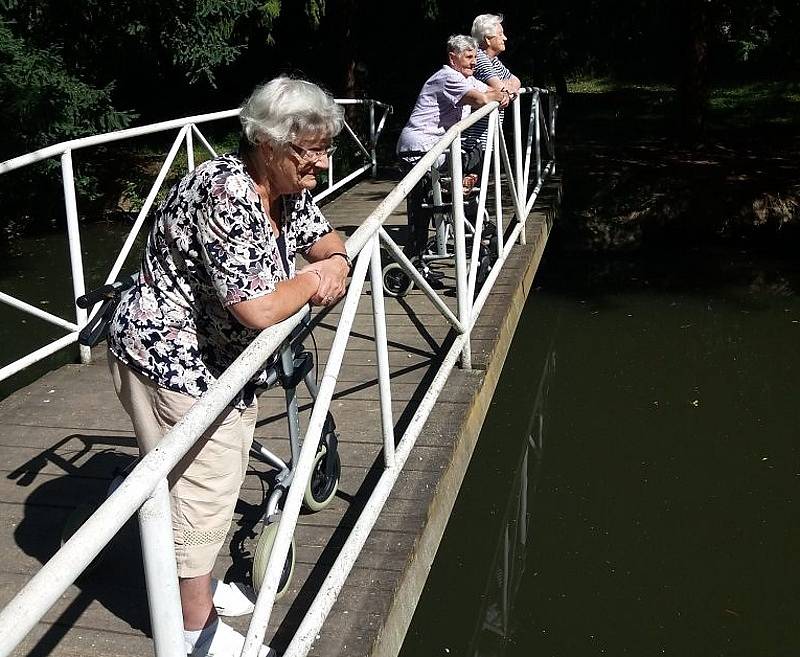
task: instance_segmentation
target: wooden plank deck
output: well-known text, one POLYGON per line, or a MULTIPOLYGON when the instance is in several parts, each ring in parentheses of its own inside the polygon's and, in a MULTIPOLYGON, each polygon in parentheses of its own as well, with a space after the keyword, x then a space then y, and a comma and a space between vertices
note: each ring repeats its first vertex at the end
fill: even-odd
MULTIPOLYGON (((558 184, 554 183, 527 223, 528 244, 513 253, 477 324, 472 342, 474 370, 454 371, 311 654, 331 656, 397 655, 462 479, 546 241, 549 212, 557 206, 558 184)), ((97 350, 95 364, 60 367, 0 403, 0 607, 6 603, 57 549, 64 521, 77 505, 100 498, 115 470, 131 461, 136 451, 129 421, 110 388, 103 350, 97 350)), ((370 299, 362 297, 332 407, 341 436, 342 476, 338 495, 330 507, 318 513, 302 515, 296 535, 297 563, 289 593, 277 603, 266 638, 281 654, 354 523, 382 469, 380 417, 370 299)), ((13 654, 23 656, 149 655, 153 652, 136 523, 132 521, 107 549, 100 563, 76 582, 13 654)), ((438 366, 443 344, 452 337, 442 317, 422 294, 415 291, 403 301, 386 299, 395 431, 401 435, 438 366)), ((270 480, 266 466, 251 464, 227 543, 217 563, 215 574, 228 580, 248 578, 262 504, 270 480)), ((349 235, 392 188, 393 182, 364 181, 325 207, 325 213, 344 234, 349 235)), ((288 453, 282 391, 274 390, 262 396, 256 437, 277 453, 288 453)), ((339 313, 331 312, 314 333, 323 367, 339 313)), ((406 223, 402 206, 389 222, 397 227, 406 223)), ((248 618, 231 621, 245 632, 248 618)), ((454 296, 444 296, 454 309, 454 296)))

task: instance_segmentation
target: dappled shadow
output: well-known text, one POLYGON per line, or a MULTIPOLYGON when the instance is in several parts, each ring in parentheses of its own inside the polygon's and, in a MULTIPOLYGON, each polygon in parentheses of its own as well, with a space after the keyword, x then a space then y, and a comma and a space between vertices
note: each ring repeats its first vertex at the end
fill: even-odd
MULTIPOLYGON (((24 517, 14 531, 14 537, 20 549, 44 565, 61 546, 66 527, 84 511, 90 511, 104 501, 111 480, 134 461, 133 454, 120 452, 120 448, 130 448, 135 444, 132 438, 91 434, 73 434, 66 437, 14 469, 6 476, 20 487, 31 488, 24 501, 24 517), (53 465, 64 474, 52 476, 53 465)), ((128 522, 84 573, 74 582, 79 591, 27 655, 34 657, 53 654, 59 643, 95 601, 99 603, 131 628, 150 635, 150 624, 145 590, 138 530, 135 520, 128 522)))
MULTIPOLYGON (((286 649, 300 623, 309 609, 345 543, 353 527, 363 511, 385 468, 383 461, 383 452, 380 450, 355 493, 347 499, 347 508, 330 537, 326 542, 319 557, 316 561, 303 585, 293 600, 289 609, 270 643, 279 653, 286 649)), ((441 365, 441 357, 437 356, 426 362, 405 368, 401 372, 424 368, 424 373, 394 427, 394 434, 398 443, 406 430, 422 399, 429 389, 441 365)), ((441 353, 445 353, 451 344, 454 336, 452 332, 441 347, 441 353)), ((400 371, 392 374, 400 375, 400 371)))
POLYGON ((718 108, 713 112, 704 143, 687 145, 674 118, 677 114, 675 94, 672 90, 629 87, 601 93, 570 95, 559 122, 560 166, 565 179, 565 202, 561 238, 575 247, 605 250, 631 250, 647 246, 692 242, 698 244, 745 237, 784 242, 790 238, 800 238, 800 178, 798 174, 800 147, 794 124, 767 121, 766 114, 776 115, 767 93, 761 102, 747 107, 763 108, 762 114, 749 114, 738 122, 730 121, 731 109, 718 108))
POLYGON ((717 246, 647 249, 634 254, 576 253, 555 249, 546 252, 536 280, 537 287, 547 292, 576 300, 596 311, 615 308, 619 301, 612 300, 619 295, 697 297, 708 300, 709 305, 722 302, 744 313, 769 312, 777 299, 795 297, 800 291, 800 265, 795 257, 780 258, 773 253, 735 249, 724 246, 717 246))

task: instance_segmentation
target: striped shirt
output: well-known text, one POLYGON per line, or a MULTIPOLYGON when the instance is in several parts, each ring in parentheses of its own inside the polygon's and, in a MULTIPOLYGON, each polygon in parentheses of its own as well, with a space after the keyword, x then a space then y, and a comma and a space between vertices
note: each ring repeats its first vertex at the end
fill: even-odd
MULTIPOLYGON (((510 79, 513 75, 502 63, 497 56, 490 58, 486 55, 485 51, 479 49, 477 53, 475 69, 473 75, 477 80, 488 84, 489 80, 493 78, 499 78, 501 81, 510 79)), ((482 150, 486 150, 487 131, 489 118, 485 117, 477 122, 466 131, 465 135, 465 139, 468 144, 480 143, 482 150)), ((504 110, 500 109, 500 119, 502 123, 504 110)))

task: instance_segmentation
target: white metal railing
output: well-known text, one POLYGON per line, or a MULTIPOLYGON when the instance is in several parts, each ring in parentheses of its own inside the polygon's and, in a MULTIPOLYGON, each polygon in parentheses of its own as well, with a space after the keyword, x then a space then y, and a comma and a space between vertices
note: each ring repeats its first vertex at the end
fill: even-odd
MULTIPOLYGON (((81 239, 73 167, 73 153, 78 150, 147 135, 178 130, 174 141, 123 245, 106 278, 106 284, 116 280, 133 246, 181 148, 185 146, 188 170, 194 170, 194 138, 196 138, 212 157, 218 154, 197 126, 238 116, 239 108, 230 110, 188 117, 63 142, 0 163, 0 175, 55 157, 61 158, 61 166, 70 263, 73 286, 73 294, 76 299, 85 293, 85 280, 81 248, 81 239)), ((357 167, 339 180, 334 182, 334 157, 329 157, 327 187, 314 197, 317 202, 346 185, 368 170, 375 176, 377 166, 376 145, 391 111, 391 106, 374 100, 364 99, 336 99, 339 105, 367 107, 369 123, 369 140, 365 145, 346 120, 345 131, 367 163, 357 167), (382 114, 376 125, 376 108, 382 114)), ((78 334, 89 319, 87 311, 75 306, 75 322, 64 319, 4 292, 0 291, 1 302, 67 330, 68 334, 0 368, 0 381, 68 346, 77 342, 78 334)), ((88 347, 80 346, 81 362, 89 363, 92 355, 88 347)))
MULTIPOLYGON (((545 177, 556 168, 551 149, 544 162, 540 130, 529 128, 524 146, 527 153, 534 149, 535 179, 530 186, 526 182, 532 157, 526 158, 524 167, 512 166, 499 122, 497 103, 491 103, 451 128, 371 213, 347 241, 347 252, 356 263, 297 463, 294 478, 287 495, 266 572, 247 635, 243 657, 254 657, 262 643, 274 604, 276 591, 309 478, 364 284, 370 275, 384 446, 384 470, 324 582, 285 652, 285 656, 299 657, 307 655, 391 491, 430 412, 460 356, 462 368, 470 368, 470 333, 505 261, 523 233, 528 212, 543 186, 545 177), (391 390, 380 256, 381 241, 458 332, 431 384, 399 441, 395 440, 391 409, 391 390), (456 318, 446 307, 385 232, 382 225, 439 157, 449 149, 451 164, 458 310, 456 318), (467 266, 460 149, 462 131, 487 114, 490 118, 487 151, 481 177, 480 207, 473 244, 479 242, 490 172, 500 201, 496 204, 498 236, 504 235, 501 164, 517 219, 504 243, 500 241, 499 256, 474 301, 470 290, 475 282, 476 257, 467 266)), ((262 366, 308 312, 307 306, 286 320, 263 331, 160 442, 158 448, 145 455, 120 485, 0 613, 0 657, 6 657, 135 512, 139 510, 148 596, 157 657, 183 655, 176 573, 168 558, 172 548, 168 498, 164 479, 238 392, 262 366)), ((555 98, 545 90, 525 89, 523 97, 530 96, 535 125, 542 121, 552 144, 557 106, 555 98)), ((524 150, 521 122, 514 120, 514 153, 524 150)), ((519 115, 521 99, 516 99, 514 113, 519 115)))

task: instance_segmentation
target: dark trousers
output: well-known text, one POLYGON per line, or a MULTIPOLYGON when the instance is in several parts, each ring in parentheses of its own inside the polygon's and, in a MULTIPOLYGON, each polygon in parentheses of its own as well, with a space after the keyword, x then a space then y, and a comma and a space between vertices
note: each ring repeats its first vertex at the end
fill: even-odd
POLYGON ((407 218, 408 224, 407 241, 403 252, 410 258, 418 257, 424 252, 428 239, 429 227, 432 214, 430 209, 422 207, 425 202, 430 199, 431 191, 431 179, 428 173, 414 187, 409 193, 406 200, 407 206, 407 218))
MULTIPOLYGON (((406 197, 408 227, 407 242, 403 252, 411 259, 424 253, 428 238, 431 219, 433 215, 429 208, 422 208, 423 204, 430 201, 432 189, 432 183, 430 174, 426 174, 414 187, 406 197)), ((464 174, 479 172, 483 157, 483 153, 478 143, 465 148, 462 152, 462 165, 464 174)), ((425 153, 413 152, 400 155, 400 164, 404 175, 408 173, 425 153)), ((438 168, 443 175, 449 171, 449 164, 447 160, 438 168)))

